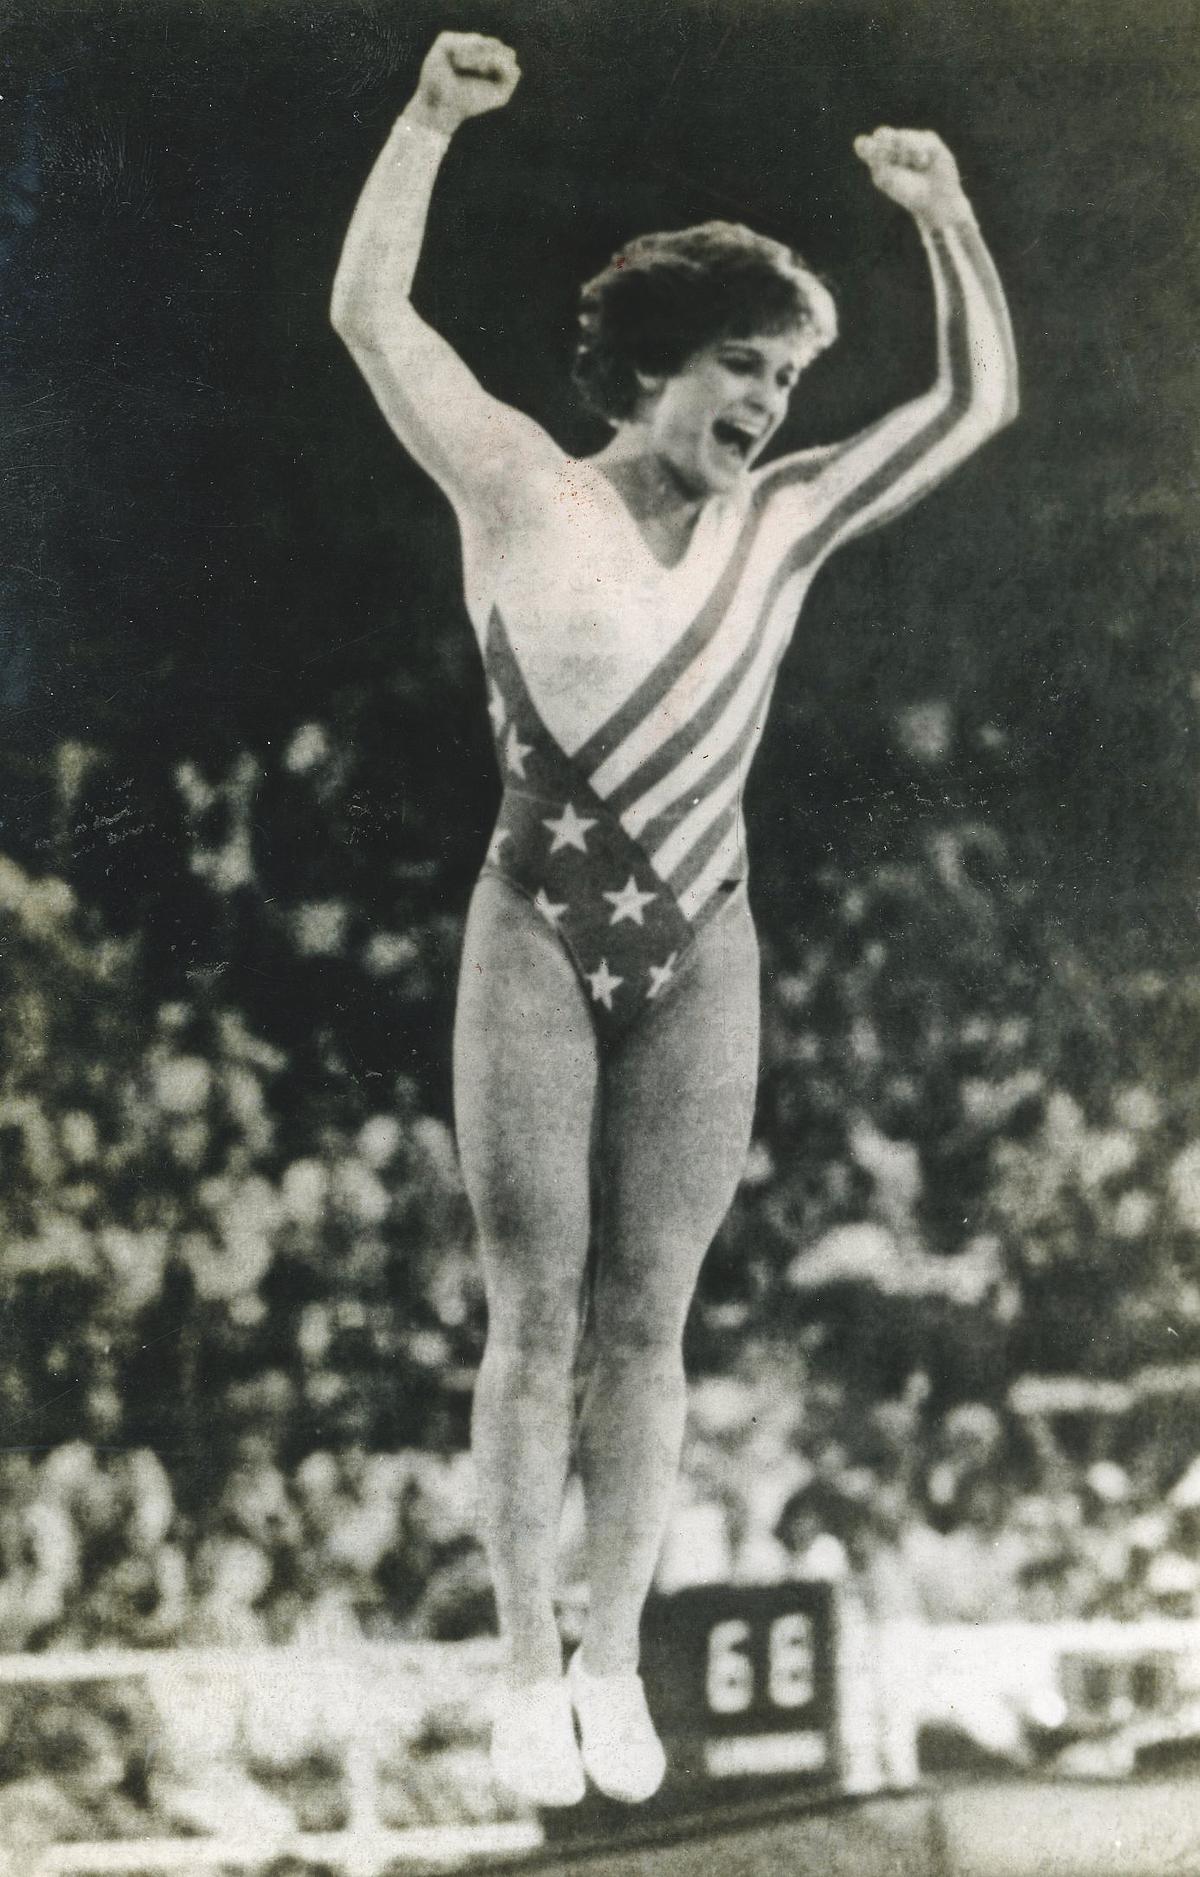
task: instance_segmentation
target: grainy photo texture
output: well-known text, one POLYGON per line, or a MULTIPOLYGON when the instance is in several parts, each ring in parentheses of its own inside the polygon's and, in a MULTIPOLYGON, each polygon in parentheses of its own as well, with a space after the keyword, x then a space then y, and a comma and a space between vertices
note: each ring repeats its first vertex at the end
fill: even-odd
POLYGON ((1135 1876, 1200 1865, 1200 972, 1196 960, 1195 357, 1189 267, 1197 232, 1195 20, 1186 8, 959 0, 412 0, 23 0, 0 40, 0 451, 5 549, 0 595, 0 1877, 75 1871, 384 1872, 494 1864, 682 1875, 729 1857, 737 1868, 1135 1876))

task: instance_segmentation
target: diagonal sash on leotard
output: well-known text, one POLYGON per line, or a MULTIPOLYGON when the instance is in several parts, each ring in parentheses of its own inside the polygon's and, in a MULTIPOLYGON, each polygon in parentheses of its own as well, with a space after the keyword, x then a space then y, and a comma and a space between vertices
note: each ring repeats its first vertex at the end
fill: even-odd
POLYGON ((654 873, 645 852, 591 787, 585 774, 552 737, 533 703, 498 610, 492 610, 485 649, 491 714, 505 790, 484 870, 500 874, 523 892, 559 938, 573 963, 590 1002, 598 1034, 606 1041, 619 1035, 666 992, 695 933, 666 883, 654 873))
MULTIPOLYGON (((722 761, 717 811, 694 839, 678 837, 700 798, 695 790, 655 817, 653 850, 638 835, 638 818, 606 795, 605 760, 630 731, 642 725, 672 684, 715 639, 728 617, 776 479, 756 491, 728 559, 707 602, 645 681, 585 744, 568 757, 535 706, 498 608, 492 610, 485 646, 492 723, 506 792, 486 864, 523 890, 558 935, 586 988, 600 1035, 617 1035, 664 996, 698 931, 721 903, 718 880, 701 897, 690 891, 698 875, 715 864, 727 884, 745 878, 744 853, 730 848, 729 832, 740 824, 740 773, 722 761)), ((778 656, 766 643, 766 614, 755 619, 737 665, 768 657, 767 690, 778 656)), ((791 465, 785 480, 799 480, 812 472, 791 465)), ((697 716, 697 735, 707 718, 697 716)))

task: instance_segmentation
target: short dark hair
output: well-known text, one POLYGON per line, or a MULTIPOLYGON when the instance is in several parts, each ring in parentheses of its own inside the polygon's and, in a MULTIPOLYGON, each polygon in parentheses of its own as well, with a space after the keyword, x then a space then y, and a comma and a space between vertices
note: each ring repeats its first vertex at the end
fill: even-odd
POLYGON ((719 339, 798 330, 810 341, 805 364, 834 341, 837 331, 836 311, 829 290, 790 248, 738 224, 713 221, 682 230, 641 236, 631 242, 581 290, 573 379, 592 409, 612 423, 633 415, 641 392, 637 373, 668 376, 680 370, 697 351, 719 339))

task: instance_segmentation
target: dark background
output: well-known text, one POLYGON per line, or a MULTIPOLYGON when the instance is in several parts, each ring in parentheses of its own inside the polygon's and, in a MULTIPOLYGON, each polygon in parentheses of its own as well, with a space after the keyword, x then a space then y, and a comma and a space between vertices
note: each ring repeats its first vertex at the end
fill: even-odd
POLYGON ((495 794, 448 510, 394 443, 326 322, 327 292, 355 193, 440 26, 494 30, 516 45, 526 75, 512 110, 463 131, 438 187, 418 299, 494 391, 533 412, 569 448, 599 443, 566 382, 575 288, 631 232, 721 213, 795 242, 835 287, 845 337, 804 381, 788 443, 839 436, 920 387, 931 366, 929 299, 919 248, 900 213, 874 196, 849 144, 879 121, 936 126, 954 149, 1011 296, 1024 374, 1023 419, 913 517, 839 559, 821 579, 786 667, 754 791, 761 894, 788 898, 813 854, 854 839, 905 784, 881 749, 880 715, 933 689, 1006 739, 996 787, 1039 894, 1068 932, 1153 954, 1194 943, 1195 816, 1192 606, 1196 378, 1189 285, 1195 245, 1196 74, 1193 8, 1076 4, 565 4, 220 6, 94 0, 27 9, 4 33, 4 486, 3 736, 12 777, 5 819, 10 840, 44 834, 36 761, 54 735, 104 744, 147 808, 145 838, 121 848, 121 896, 170 897, 153 777, 180 749, 213 762, 244 743, 260 749, 332 702, 369 752, 364 822, 404 802, 381 852, 436 861, 441 885, 462 895, 482 846, 495 794))

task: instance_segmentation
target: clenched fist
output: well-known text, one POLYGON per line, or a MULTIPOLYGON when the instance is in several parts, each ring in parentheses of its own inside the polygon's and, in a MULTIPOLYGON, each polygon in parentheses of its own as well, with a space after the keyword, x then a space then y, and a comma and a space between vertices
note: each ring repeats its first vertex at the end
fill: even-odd
POLYGON ((932 132, 883 127, 855 139, 854 150, 868 167, 874 186, 912 214, 943 221, 968 209, 954 158, 939 136, 932 132))
POLYGON ((438 36, 423 62, 415 95, 405 114, 449 136, 467 119, 504 107, 512 97, 521 76, 514 52, 497 39, 479 34, 444 32, 438 36))

